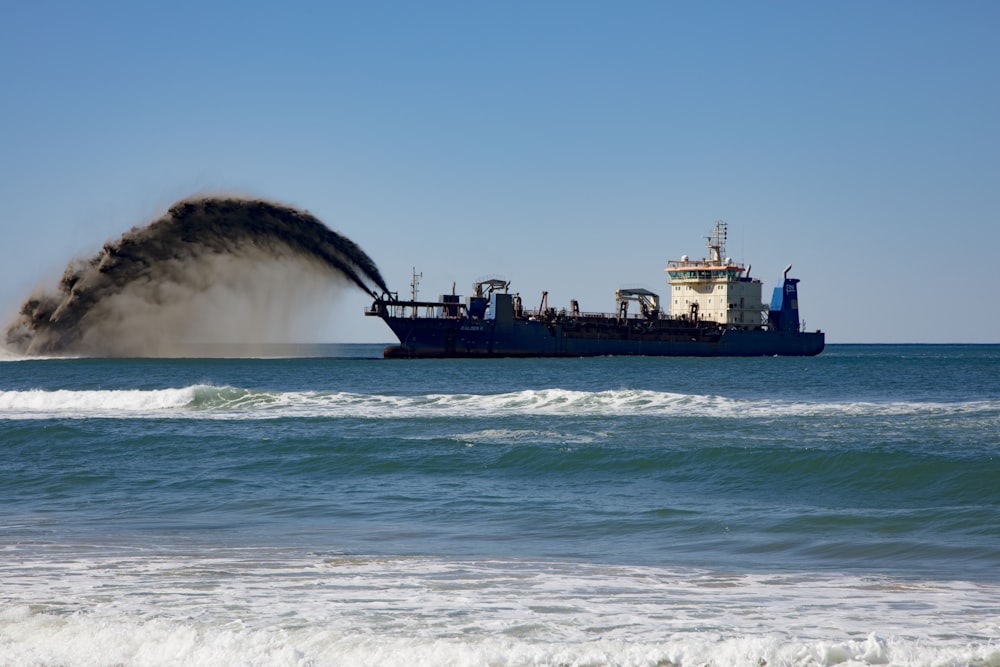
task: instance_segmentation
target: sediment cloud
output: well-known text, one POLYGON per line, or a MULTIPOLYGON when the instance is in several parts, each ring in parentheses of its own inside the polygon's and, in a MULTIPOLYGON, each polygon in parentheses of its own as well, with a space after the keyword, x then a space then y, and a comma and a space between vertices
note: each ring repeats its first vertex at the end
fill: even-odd
POLYGON ((309 213, 268 201, 234 197, 198 197, 179 201, 162 217, 145 226, 132 229, 88 259, 71 261, 57 287, 29 295, 5 334, 8 348, 27 355, 161 356, 175 354, 177 345, 190 342, 225 343, 283 337, 297 309, 328 308, 330 303, 313 303, 312 299, 331 296, 330 291, 352 286, 372 294, 389 291, 375 263, 355 242, 330 229, 309 213))

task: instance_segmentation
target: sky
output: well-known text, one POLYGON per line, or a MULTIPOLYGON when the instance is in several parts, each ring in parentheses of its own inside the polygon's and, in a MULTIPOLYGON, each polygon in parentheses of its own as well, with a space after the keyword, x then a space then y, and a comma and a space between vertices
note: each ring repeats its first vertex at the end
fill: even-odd
MULTIPOLYGON (((359 244, 376 262, 391 288, 408 295, 412 271, 421 272, 420 297, 468 291, 478 278, 500 276, 532 306, 546 289, 557 308, 577 299, 582 310, 613 312, 615 289, 639 285, 667 295, 664 268, 669 259, 706 256, 705 239, 720 218, 730 225, 727 253, 764 281, 765 301, 788 263, 799 283, 801 314, 808 328, 825 330, 828 343, 999 343, 996 258, 1000 237, 1000 2, 899 0, 819 2, 784 1, 526 2, 49 2, 5 2, 0 31, 0 313, 7 321, 35 286, 54 283, 70 259, 95 253, 102 244, 163 214, 173 202, 197 193, 234 193, 277 200, 306 210, 359 244)), ((358 290, 316 309, 329 311, 314 340, 325 342, 394 342, 386 325, 362 314, 371 299, 358 290)))

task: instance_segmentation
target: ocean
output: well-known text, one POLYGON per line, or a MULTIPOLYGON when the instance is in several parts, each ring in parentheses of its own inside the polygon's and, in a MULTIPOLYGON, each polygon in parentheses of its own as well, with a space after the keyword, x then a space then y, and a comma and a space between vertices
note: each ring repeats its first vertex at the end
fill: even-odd
POLYGON ((450 360, 383 360, 380 345, 273 348, 253 359, 4 359, 0 369, 0 666, 290 665, 567 666, 1000 665, 1000 345, 832 345, 814 358, 625 358, 450 360))

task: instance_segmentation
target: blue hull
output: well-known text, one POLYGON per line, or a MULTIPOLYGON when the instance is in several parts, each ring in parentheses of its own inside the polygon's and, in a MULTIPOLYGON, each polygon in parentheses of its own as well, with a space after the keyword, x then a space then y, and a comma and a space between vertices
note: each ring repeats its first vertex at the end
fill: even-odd
POLYGON ((512 320, 388 317, 383 318, 400 341, 400 345, 386 348, 386 357, 431 358, 479 357, 535 357, 627 355, 664 356, 812 356, 824 351, 825 337, 823 332, 723 329, 712 327, 651 329, 638 322, 584 332, 538 320, 512 320))

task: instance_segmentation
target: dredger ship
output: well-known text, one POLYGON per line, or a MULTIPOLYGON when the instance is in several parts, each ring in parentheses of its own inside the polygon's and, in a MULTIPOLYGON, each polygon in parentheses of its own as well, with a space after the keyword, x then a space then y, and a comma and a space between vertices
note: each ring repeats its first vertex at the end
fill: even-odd
POLYGON ((383 319, 401 343, 384 349, 385 358, 538 357, 622 355, 673 356, 808 356, 820 354, 826 345, 823 331, 805 331, 799 316, 798 279, 789 277, 790 265, 784 270, 782 283, 775 287, 769 307, 762 300, 762 282, 749 276, 750 268, 725 256, 727 224, 720 220, 707 238, 708 257, 694 261, 685 256, 668 262, 669 312, 664 310, 660 295, 643 288, 616 290, 617 310, 613 313, 582 312, 574 299, 568 309, 549 308, 544 291, 538 309, 527 309, 519 293, 510 293, 510 282, 495 278, 475 282, 472 295, 444 294, 435 301, 417 300, 418 274, 414 270, 410 300, 399 300, 397 292, 378 295, 366 315, 383 319))

